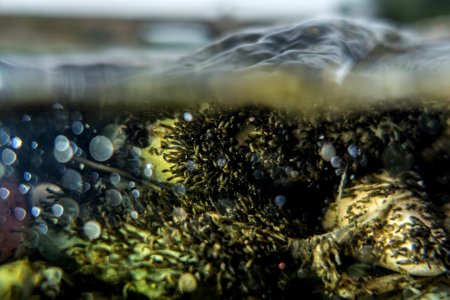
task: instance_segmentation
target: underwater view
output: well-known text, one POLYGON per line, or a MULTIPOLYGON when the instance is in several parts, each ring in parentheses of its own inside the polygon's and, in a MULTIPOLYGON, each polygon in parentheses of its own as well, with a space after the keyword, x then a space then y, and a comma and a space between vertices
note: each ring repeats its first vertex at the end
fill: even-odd
POLYGON ((450 292, 450 187, 450 42, 432 40, 382 23, 341 18, 316 18, 292 24, 243 29, 173 58, 145 65, 98 62, 79 64, 61 61, 45 66, 33 54, 22 64, 0 57, 0 299, 401 299, 448 299, 450 292))

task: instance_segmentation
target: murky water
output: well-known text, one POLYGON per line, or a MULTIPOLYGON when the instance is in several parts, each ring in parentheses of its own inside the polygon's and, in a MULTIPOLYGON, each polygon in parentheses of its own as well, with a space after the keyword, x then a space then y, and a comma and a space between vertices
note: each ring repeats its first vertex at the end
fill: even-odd
POLYGON ((2 299, 121 299, 228 298, 233 299, 294 298, 300 293, 311 298, 335 297, 371 299, 372 295, 406 297, 448 297, 448 255, 450 160, 450 132, 447 43, 423 44, 419 39, 386 26, 331 19, 307 21, 298 25, 242 33, 223 39, 191 55, 162 63, 104 62, 78 64, 62 59, 48 60, 37 57, 17 63, 12 58, 0 60, 0 295, 2 299))

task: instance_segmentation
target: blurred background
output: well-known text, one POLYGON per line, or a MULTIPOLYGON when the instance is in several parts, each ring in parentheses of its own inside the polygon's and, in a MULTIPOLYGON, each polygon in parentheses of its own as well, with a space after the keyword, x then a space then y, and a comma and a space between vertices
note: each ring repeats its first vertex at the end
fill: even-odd
MULTIPOLYGON (((321 15, 341 15, 360 18, 367 17, 387 20, 399 24, 408 24, 419 30, 428 30, 433 36, 444 37, 447 33, 446 26, 448 22, 446 15, 450 12, 450 1, 444 0, 326 0, 304 1, 280 0, 249 0, 245 1, 233 0, 129 0, 125 1, 111 0, 77 0, 0 0, 0 55, 12 54, 51 53, 75 53, 79 55, 101 50, 104 60, 112 59, 116 61, 123 59, 124 50, 128 55, 132 50, 136 56, 127 55, 127 63, 139 63, 143 59, 159 60, 188 52, 226 33, 243 27, 295 22, 310 17, 321 15)), ((87 64, 90 57, 84 57, 87 64)))

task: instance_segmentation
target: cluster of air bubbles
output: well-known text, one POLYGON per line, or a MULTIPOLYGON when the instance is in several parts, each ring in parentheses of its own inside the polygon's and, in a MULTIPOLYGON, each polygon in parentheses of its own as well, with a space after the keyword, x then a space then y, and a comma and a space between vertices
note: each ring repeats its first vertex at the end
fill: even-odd
POLYGON ((226 159, 224 158, 220 158, 216 160, 217 165, 221 168, 224 167, 226 163, 226 159))
POLYGON ((73 169, 67 169, 64 174, 62 179, 62 183, 64 187, 72 191, 76 191, 81 192, 83 185, 82 177, 80 173, 77 171, 73 169))
POLYGON ((334 147, 331 143, 324 143, 320 150, 320 154, 323 160, 327 161, 331 161, 332 158, 336 156, 336 151, 334 147))
POLYGON ((26 215, 26 210, 24 208, 20 207, 15 207, 14 210, 14 215, 17 220, 22 221, 25 219, 26 215))
POLYGON ((10 144, 11 148, 16 149, 20 149, 22 145, 22 141, 21 138, 16 136, 11 139, 10 144))
POLYGON ((116 173, 112 173, 110 176, 110 180, 111 184, 115 185, 119 184, 121 179, 120 175, 116 173))
POLYGON ((192 113, 188 112, 184 112, 183 115, 183 117, 184 121, 189 122, 193 121, 193 117, 192 113))
POLYGON ((184 185, 180 183, 178 183, 174 185, 173 189, 176 195, 181 196, 182 196, 186 193, 186 189, 184 185))
POLYGON ((53 153, 56 160, 61 163, 65 163, 71 160, 74 154, 73 148, 71 147, 71 143, 67 137, 63 135, 59 135, 55 138, 54 145, 54 149, 53 153))
POLYGON ((90 143, 89 148, 90 155, 96 160, 100 162, 106 161, 112 157, 114 150, 114 148, 112 142, 106 137, 102 135, 98 135, 93 138, 90 143))
POLYGON ((190 160, 189 159, 186 163, 186 167, 187 171, 192 172, 194 171, 196 166, 195 165, 194 161, 190 160))
POLYGON ((281 208, 286 204, 287 200, 285 196, 283 195, 278 195, 274 198, 274 202, 277 207, 281 208))
POLYGON ((13 165, 16 161, 17 160, 17 156, 15 152, 12 150, 8 148, 7 148, 5 149, 4 149, 1 156, 2 162, 4 165, 9 166, 13 165))
POLYGON ((122 194, 116 189, 108 189, 105 193, 105 199, 108 205, 115 206, 117 206, 121 204, 122 202, 122 194))
POLYGON ((100 224, 96 221, 92 220, 86 222, 83 227, 84 234, 91 240, 93 240, 99 238, 101 234, 102 228, 100 224))
POLYGON ((144 167, 143 173, 144 177, 149 178, 152 176, 153 172, 153 168, 151 164, 149 163, 147 163, 144 167))

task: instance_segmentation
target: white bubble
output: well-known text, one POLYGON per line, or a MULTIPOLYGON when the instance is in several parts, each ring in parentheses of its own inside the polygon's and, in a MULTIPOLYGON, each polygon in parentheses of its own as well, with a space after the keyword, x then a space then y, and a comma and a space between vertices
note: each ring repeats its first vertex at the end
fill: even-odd
POLYGON ((188 160, 186 163, 186 169, 190 172, 194 171, 195 169, 195 164, 192 160, 188 160))
POLYGON ((274 200, 275 204, 279 207, 283 207, 286 204, 287 200, 285 196, 283 195, 280 195, 276 196, 274 200))
POLYGON ((101 234, 102 229, 100 224, 96 221, 89 221, 85 223, 83 227, 84 234, 91 240, 93 240, 99 238, 101 234))
POLYGON ((149 164, 146 164, 144 168, 143 173, 146 178, 150 178, 152 176, 153 172, 152 165, 148 163, 149 164))
POLYGON ((136 210, 132 210, 130 213, 130 217, 135 220, 138 219, 139 216, 137 211, 136 210))
POLYGON ((25 184, 20 184, 18 188, 20 194, 24 195, 27 194, 30 189, 30 186, 29 186, 25 184))
POLYGON ((73 156, 73 149, 70 147, 66 148, 64 151, 60 151, 56 149, 56 146, 54 149, 53 155, 54 153, 54 157, 58 162, 63 163, 65 163, 71 160, 73 156))
POLYGON ((22 141, 19 137, 16 137, 12 138, 10 143, 11 147, 11 148, 15 149, 19 149, 22 145, 22 141))
POLYGON ((1 187, 0 190, 0 198, 5 199, 3 200, 7 199, 10 193, 10 192, 7 188, 1 187))
POLYGON ((40 215, 41 209, 38 207, 35 206, 31 208, 31 212, 32 216, 36 218, 40 215))
POLYGON ((337 156, 333 156, 335 157, 332 157, 330 161, 331 165, 335 168, 339 168, 341 165, 341 159, 337 156))
POLYGON ((91 155, 95 160, 100 161, 105 161, 109 159, 113 155, 113 151, 114 151, 113 145, 110 140, 106 137, 101 135, 98 135, 92 139, 89 146, 89 150, 91 155))
POLYGON ((120 175, 116 173, 112 173, 110 176, 110 180, 111 184, 115 185, 119 183, 121 179, 120 175))
POLYGON ((76 135, 78 135, 82 133, 84 129, 84 124, 83 126, 82 122, 78 121, 74 121, 71 126, 72 132, 76 135))
POLYGON ((120 192, 116 189, 110 189, 105 192, 105 198, 107 203, 112 206, 117 206, 121 204, 122 200, 122 196, 120 192))
POLYGON ((62 181, 63 186, 68 189, 74 191, 81 191, 83 186, 82 178, 80 173, 73 169, 67 169, 63 176, 62 181))
POLYGON ((328 161, 330 161, 335 155, 336 157, 336 151, 334 147, 331 143, 326 143, 321 147, 320 152, 320 154, 323 160, 328 161))
POLYGON ((225 166, 226 162, 226 159, 222 158, 218 158, 220 159, 216 159, 218 160, 216 161, 218 166, 221 168, 225 166))
POLYGON ((16 161, 17 157, 15 152, 8 148, 7 148, 3 150, 2 155, 2 161, 4 165, 9 166, 13 164, 16 161))
POLYGON ((60 204, 57 203, 52 205, 52 213, 53 213, 55 217, 61 217, 63 215, 64 211, 64 207, 60 204))
POLYGON ((175 184, 174 188, 173 188, 175 193, 179 196, 181 196, 185 194, 186 193, 186 189, 184 185, 180 183, 176 183, 178 184, 175 184))
POLYGON ((193 115, 189 112, 185 112, 183 115, 183 119, 187 122, 191 122, 193 119, 193 115))
POLYGON ((130 187, 128 188, 134 188, 135 186, 135 182, 134 181, 130 181, 128 186, 130 187))
POLYGON ((27 122, 31 121, 31 117, 27 114, 24 114, 22 117, 22 121, 27 122))
POLYGON ((31 147, 33 150, 37 149, 38 145, 39 144, 35 141, 32 141, 31 143, 31 147))
POLYGON ((37 228, 40 233, 44 235, 47 234, 48 230, 48 226, 45 224, 41 223, 39 224, 38 224, 37 228))
POLYGON ((10 142, 10 137, 8 133, 2 129, 0 127, 0 146, 4 146, 9 144, 10 142))
POLYGON ((140 191, 136 189, 133 189, 131 193, 132 193, 132 195, 135 199, 139 198, 140 194, 140 191))
POLYGON ((31 173, 26 171, 26 173, 25 171, 23 177, 25 181, 30 181, 32 177, 32 174, 31 173))
POLYGON ((63 152, 67 150, 70 146, 70 142, 68 138, 66 136, 62 135, 58 135, 55 139, 54 144, 54 150, 59 152, 63 152))
POLYGON ((26 212, 25 209, 24 209, 20 207, 16 207, 15 209, 14 207, 14 216, 15 216, 17 220, 22 221, 24 220, 26 216, 26 212))

